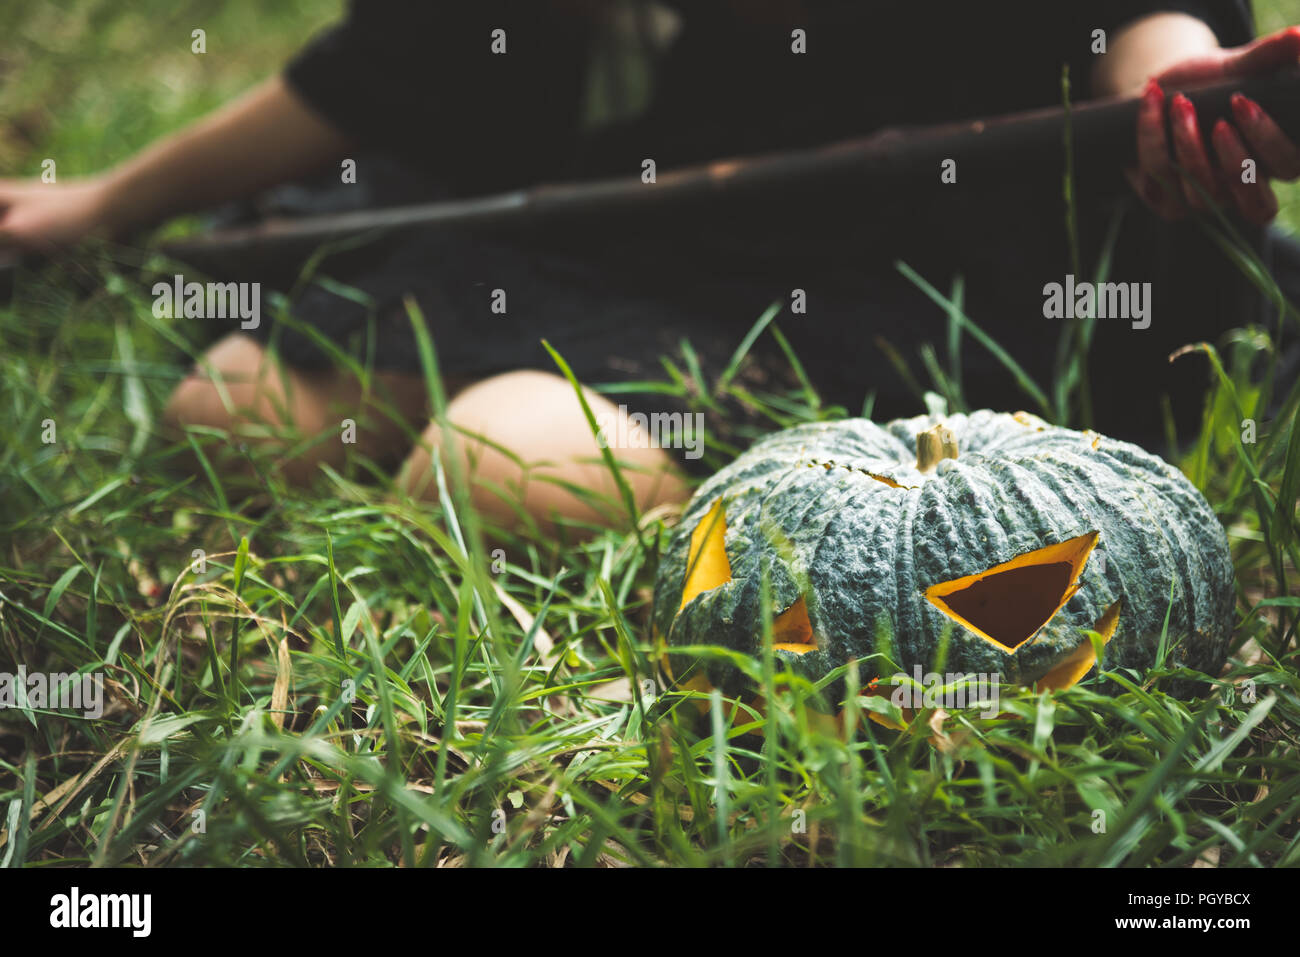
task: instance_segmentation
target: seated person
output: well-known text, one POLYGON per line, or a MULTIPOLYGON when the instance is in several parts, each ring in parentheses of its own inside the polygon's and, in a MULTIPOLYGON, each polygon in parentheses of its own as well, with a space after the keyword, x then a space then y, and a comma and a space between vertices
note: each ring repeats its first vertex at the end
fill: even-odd
MULTIPOLYGON (((1205 371, 1165 361, 1173 348, 1264 318, 1261 299, 1187 218, 1219 199, 1256 243, 1278 209, 1267 179, 1300 176, 1300 152, 1256 104, 1238 96, 1229 120, 1202 131, 1180 87, 1269 71, 1300 60, 1300 29, 1254 41, 1244 1, 912 5, 815 0, 683 0, 671 3, 676 36, 657 60, 649 109, 632 121, 592 131, 583 122, 587 69, 615 5, 601 0, 555 0, 400 3, 368 0, 241 99, 102 173, 58 186, 0 180, 0 246, 50 251, 94 233, 115 234, 256 193, 376 150, 413 172, 401 198, 476 196, 556 180, 640 174, 648 157, 661 173, 684 164, 822 144, 891 126, 933 123, 1061 103, 1061 66, 1069 64, 1074 98, 1142 95, 1135 169, 1117 157, 1106 182, 1084 184, 1077 199, 1084 273, 1089 273, 1120 204, 1112 187, 1126 178, 1143 206, 1123 212, 1110 277, 1152 284, 1150 327, 1100 321, 1093 347, 1093 428, 1150 443, 1160 435, 1160 394, 1171 394, 1179 423, 1195 422, 1205 371), (1246 184, 1237 173, 1246 156, 1259 160, 1260 181, 1246 184)), ((505 240, 460 233, 420 235, 380 261, 335 277, 369 297, 366 306, 313 285, 294 301, 292 314, 376 369, 379 390, 401 421, 375 414, 360 381, 335 367, 309 337, 270 322, 219 338, 176 389, 165 410, 171 425, 239 426, 266 419, 292 433, 332 437, 282 457, 283 474, 296 482, 345 457, 337 423, 358 419, 357 448, 376 458, 407 454, 401 481, 413 493, 434 496, 430 451, 454 446, 480 509, 507 523, 519 504, 540 518, 599 519, 564 483, 618 497, 574 392, 539 342, 547 338, 585 384, 656 377, 658 358, 689 338, 708 369, 720 369, 763 309, 804 289, 808 312, 780 317, 781 327, 823 398, 856 414, 870 395, 876 417, 916 413, 919 403, 881 351, 882 340, 906 356, 943 336, 945 313, 897 271, 900 258, 944 292, 957 274, 965 277, 965 311, 1041 382, 1051 376, 1062 324, 1043 317, 1043 288, 1071 271, 1059 172, 1041 178, 1008 155, 1005 182, 934 182, 933 188, 841 223, 831 209, 683 223, 666 237, 606 223, 560 235, 505 240), (432 423, 405 300, 419 303, 452 393, 448 420, 476 437, 448 443, 432 423), (495 288, 508 296, 504 315, 489 308, 495 288), (425 432, 413 450, 404 424, 425 432)), ((635 440, 618 450, 641 508, 682 499, 690 489, 669 451, 635 440)), ((965 350, 967 399, 976 407, 1019 408, 1027 401, 995 360, 972 344, 965 350)), ((588 389, 586 399, 604 420, 655 408, 655 395, 610 399, 588 389)), ((782 356, 763 338, 752 355, 759 375, 779 376, 782 356)))

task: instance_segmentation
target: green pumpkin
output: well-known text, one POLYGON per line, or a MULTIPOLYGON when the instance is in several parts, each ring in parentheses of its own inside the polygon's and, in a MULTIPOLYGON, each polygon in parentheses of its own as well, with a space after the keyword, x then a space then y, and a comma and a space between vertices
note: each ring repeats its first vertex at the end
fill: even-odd
MULTIPOLYGON (((1233 573, 1225 532, 1208 503, 1177 469, 1132 444, 1048 425, 1032 415, 981 413, 899 420, 882 427, 863 419, 803 425, 770 435, 704 483, 688 505, 662 559, 655 590, 654 629, 670 646, 717 644, 758 657, 762 647, 761 577, 768 575, 775 654, 814 681, 852 659, 860 660, 864 686, 874 676, 885 682, 898 669, 998 675, 1007 683, 1062 689, 1083 679, 1097 664, 1089 630, 1105 639, 1105 667, 1143 670, 1152 667, 1168 616, 1168 661, 1215 675, 1226 656, 1234 609, 1233 573)), ((744 690, 737 670, 716 660, 692 678, 736 696, 744 690)), ((680 680, 693 660, 677 654, 667 659, 680 680)))

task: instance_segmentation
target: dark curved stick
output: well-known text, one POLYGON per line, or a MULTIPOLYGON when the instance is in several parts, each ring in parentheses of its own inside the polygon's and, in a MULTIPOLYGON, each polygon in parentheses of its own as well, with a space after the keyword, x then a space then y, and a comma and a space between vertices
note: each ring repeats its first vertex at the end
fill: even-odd
MULTIPOLYGON (((1000 183, 1029 169, 1059 176, 1064 167, 1065 108, 1050 107, 984 119, 913 128, 887 128, 870 135, 815 148, 725 160, 658 173, 656 184, 644 184, 639 176, 540 186, 481 198, 261 222, 253 226, 225 229, 162 245, 162 252, 211 273, 304 261, 322 243, 371 233, 390 234, 412 228, 464 228, 510 230, 649 213, 670 217, 683 210, 697 211, 711 203, 735 201, 760 206, 774 196, 786 198, 803 190, 849 190, 860 195, 884 191, 895 193, 939 182, 939 163, 948 158, 956 160, 964 186, 1000 183)), ((1079 103, 1069 111, 1079 175, 1118 169, 1135 163, 1137 97, 1079 103)), ((1239 90, 1254 100, 1300 143, 1300 66, 1272 74, 1186 90, 1206 131, 1221 117, 1230 117, 1229 98, 1239 90)))
MULTIPOLYGON (((939 163, 955 158, 966 186, 992 177, 1000 181, 1025 168, 1063 170, 1066 109, 1051 107, 985 119, 914 128, 888 128, 867 136, 816 148, 720 161, 658 173, 657 182, 648 186, 637 176, 588 182, 549 184, 484 198, 271 221, 244 228, 228 229, 164 245, 165 253, 203 268, 231 254, 302 257, 325 241, 367 233, 418 227, 510 228, 633 214, 642 210, 665 211, 733 198, 762 203, 764 194, 787 193, 813 183, 821 190, 846 185, 867 193, 873 189, 899 190, 914 181, 939 184, 939 163)), ((1070 111, 1077 169, 1082 173, 1109 168, 1135 164, 1137 98, 1119 98, 1076 105, 1070 111)), ((1288 134, 1300 142, 1300 66, 1277 73, 1185 91, 1197 108, 1202 129, 1210 129, 1217 117, 1230 117, 1229 98, 1239 90, 1258 102, 1288 134)))

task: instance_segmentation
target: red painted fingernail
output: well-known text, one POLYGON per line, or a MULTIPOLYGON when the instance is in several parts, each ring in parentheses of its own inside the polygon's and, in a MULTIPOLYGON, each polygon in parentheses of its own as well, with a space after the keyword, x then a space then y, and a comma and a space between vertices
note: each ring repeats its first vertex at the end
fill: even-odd
POLYGON ((1144 90, 1143 95, 1145 101, 1148 106, 1159 107, 1163 102, 1164 94, 1158 82, 1153 78, 1148 81, 1144 90))
POLYGON ((1262 109, 1252 100, 1237 92, 1231 98, 1230 102, 1233 112, 1242 123, 1256 123, 1262 115, 1262 109))
POLYGON ((1191 101, 1180 93, 1171 99, 1170 105, 1172 117, 1182 125, 1185 133, 1188 137, 1199 141, 1200 135, 1198 120, 1195 108, 1191 101))
POLYGON ((1224 119, 1220 118, 1215 124, 1213 128, 1213 135, 1215 139, 1226 140, 1231 140, 1232 130, 1229 124, 1224 119))

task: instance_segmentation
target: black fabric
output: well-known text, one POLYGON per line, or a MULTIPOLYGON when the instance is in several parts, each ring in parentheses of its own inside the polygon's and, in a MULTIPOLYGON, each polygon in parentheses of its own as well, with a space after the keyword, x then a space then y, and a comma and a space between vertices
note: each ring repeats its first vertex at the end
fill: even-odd
MULTIPOLYGON (((581 0, 410 4, 368 0, 353 5, 347 21, 318 38, 288 66, 285 76, 306 102, 343 131, 408 163, 410 196, 467 196, 565 177, 640 173, 642 158, 653 157, 662 171, 686 162, 823 143, 896 124, 920 124, 1059 103, 1062 63, 1070 63, 1076 96, 1086 93, 1093 29, 1114 30, 1156 9, 1186 11, 1209 23, 1224 46, 1246 43, 1253 29, 1245 2, 1138 2, 870 3, 851 0, 808 0, 796 5, 747 0, 681 0, 682 33, 657 68, 651 109, 637 123, 587 134, 581 130, 582 85, 596 32, 581 0), (807 30, 808 54, 789 52, 794 27, 807 30), (491 32, 505 29, 508 53, 491 54, 491 32)), ((944 341, 945 314, 899 273, 900 258, 945 292, 958 273, 965 278, 967 312, 1048 389, 1061 322, 1042 318, 1043 283, 1063 280, 1070 265, 1059 182, 1011 176, 1000 187, 942 187, 847 223, 819 214, 772 220, 691 221, 654 234, 607 224, 584 231, 508 241, 464 234, 415 235, 384 260, 332 276, 363 291, 363 304, 316 284, 295 301, 295 314, 335 340, 361 351, 372 323, 378 367, 419 370, 402 296, 413 293, 429 322, 447 374, 478 376, 520 367, 555 369, 539 340, 547 338, 588 382, 661 376, 658 359, 688 337, 712 369, 720 366, 766 306, 804 288, 809 312, 778 320, 825 399, 857 412, 868 392, 876 396, 876 415, 913 414, 919 405, 882 350, 882 343, 902 354, 922 380, 921 346, 944 341), (507 293, 506 315, 491 312, 492 289, 507 293)), ((1099 323, 1092 363, 1098 428, 1151 444, 1162 432, 1158 394, 1171 391, 1184 427, 1198 414, 1204 367, 1164 361, 1171 349, 1257 318, 1259 302, 1225 258, 1190 224, 1168 227, 1128 200, 1118 171, 1079 200, 1083 272, 1089 275, 1113 217, 1123 215, 1111 278, 1153 284, 1153 327, 1138 332, 1122 322, 1099 323)), ((1029 406, 1003 367, 968 338, 964 350, 968 399, 997 409, 1029 406)), ((327 361, 306 336, 278 331, 285 359, 307 367, 327 361)), ((760 365, 781 366, 771 341, 762 339, 754 352, 760 365)))
MULTIPOLYGON (((810 145, 871 131, 884 125, 921 124, 1060 103, 1061 64, 1069 62, 1077 94, 1086 95, 1094 29, 1113 32, 1138 17, 1157 11, 1184 11, 1209 23, 1225 47, 1248 41, 1252 31, 1246 0, 1055 2, 1015 0, 912 3, 865 0, 676 0, 683 28, 656 74, 654 101, 621 171, 638 170, 641 158, 654 155, 661 168, 720 156, 810 145), (808 53, 791 54, 791 31, 799 27, 808 33, 808 53)), ((346 21, 319 36, 285 68, 286 81, 320 114, 370 147, 390 149, 463 192, 502 189, 568 174, 590 175, 579 133, 584 82, 598 32, 593 24, 601 0, 353 0, 346 21), (495 29, 505 31, 506 54, 493 54, 490 40, 495 29)))
POLYGON ((1237 2, 1077 2, 1033 0, 921 3, 830 0, 795 5, 678 0, 685 29, 667 61, 651 115, 651 126, 681 145, 669 162, 701 160, 731 152, 758 152, 854 136, 884 126, 926 124, 1061 103, 1061 64, 1069 63, 1076 96, 1087 96, 1094 29, 1106 30, 1108 36, 1133 19, 1158 11, 1187 12, 1210 23, 1224 46, 1245 42, 1250 36, 1250 17, 1237 2), (805 29, 808 53, 790 55, 791 30, 805 29), (736 10, 751 10, 749 17, 737 17, 736 10), (803 9, 778 12, 785 5, 803 9))
POLYGON ((353 0, 346 21, 317 37, 285 68, 285 79, 317 113, 369 148, 389 150, 464 193, 504 189, 557 176, 578 133, 593 32, 589 19, 567 10, 567 4, 546 2, 353 0), (506 54, 492 54, 493 30, 506 30, 506 54))

